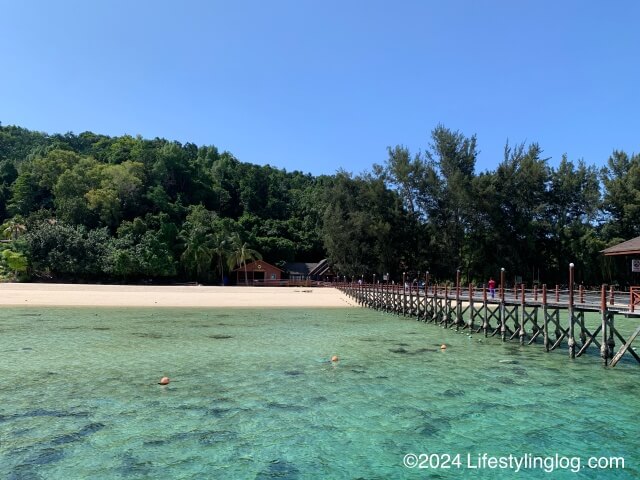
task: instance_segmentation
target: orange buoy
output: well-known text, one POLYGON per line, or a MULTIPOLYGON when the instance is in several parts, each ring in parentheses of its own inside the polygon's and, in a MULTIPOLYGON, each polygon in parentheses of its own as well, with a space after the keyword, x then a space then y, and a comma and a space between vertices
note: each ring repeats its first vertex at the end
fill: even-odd
POLYGON ((170 381, 169 377, 165 377, 167 376, 163 377, 162 377, 159 382, 160 385, 167 385, 171 382, 170 381))
POLYGON ((331 360, 332 362, 336 362, 339 361, 339 357, 337 355, 333 355, 335 356, 332 356, 331 360))
POLYGON ((446 344, 442 344, 440 347, 441 350, 445 350, 447 347, 447 345, 446 344))

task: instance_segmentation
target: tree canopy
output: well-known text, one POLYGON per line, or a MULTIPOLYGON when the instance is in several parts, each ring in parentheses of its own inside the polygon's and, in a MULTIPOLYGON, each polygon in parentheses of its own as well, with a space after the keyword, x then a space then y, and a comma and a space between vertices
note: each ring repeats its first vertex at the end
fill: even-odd
POLYGON ((483 282, 502 267, 525 282, 563 283, 569 261, 577 264, 578 280, 587 283, 626 281, 629 274, 623 266, 602 258, 600 251, 611 244, 640 235, 640 155, 614 150, 602 169, 564 157, 553 167, 538 143, 506 145, 493 170, 477 172, 478 138, 438 125, 433 129, 422 152, 413 153, 401 145, 388 148, 386 161, 356 175, 343 171, 321 176, 245 163, 213 146, 129 136, 111 137, 90 132, 51 135, 13 126, 0 126, 0 234, 4 238, 0 252, 0 277, 28 279, 59 279, 93 281, 180 281, 222 282, 228 270, 260 257, 271 263, 329 261, 338 275, 354 277, 388 274, 398 279, 404 271, 447 280, 460 268, 467 281, 483 282))

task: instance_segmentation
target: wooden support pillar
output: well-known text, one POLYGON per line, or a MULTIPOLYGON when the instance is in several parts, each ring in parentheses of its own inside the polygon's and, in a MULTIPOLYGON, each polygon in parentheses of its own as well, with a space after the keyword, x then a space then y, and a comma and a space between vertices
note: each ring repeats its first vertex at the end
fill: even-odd
POLYGON ((489 312, 488 311, 488 306, 487 289, 486 285, 483 285, 483 325, 482 327, 486 338, 488 335, 489 324, 488 319, 489 312))
POLYGON ((520 325, 519 337, 520 345, 524 345, 525 335, 525 329, 524 325, 525 321, 525 291, 524 284, 521 284, 521 302, 522 314, 521 318, 520 325))
POLYGON ((373 298, 372 301, 372 305, 374 309, 378 309, 377 289, 376 280, 376 275, 374 272, 373 277, 372 294, 373 298))
POLYGON ((574 298, 574 264, 570 262, 569 267, 569 302, 568 306, 569 326, 569 336, 568 340, 569 352, 569 356, 571 359, 575 358, 575 351, 576 347, 575 342, 575 335, 574 298))
POLYGON ((424 322, 428 321, 428 317, 427 319, 429 309, 427 308, 429 304, 428 301, 429 275, 429 274, 428 270, 425 274, 424 296, 425 300, 424 307, 424 322))
POLYGON ((407 303, 406 300, 406 274, 404 271, 402 276, 403 282, 402 289, 403 293, 402 298, 402 312, 403 316, 406 316, 407 303))
POLYGON ((470 283, 468 289, 469 287, 468 295, 469 293, 469 319, 468 324, 470 332, 471 333, 473 333, 474 327, 474 305, 473 296, 474 298, 473 289, 473 284, 470 283))
POLYGON ((462 324, 461 311, 462 305, 461 307, 460 288, 460 270, 458 269, 456 273, 456 293, 455 297, 456 301, 456 314, 455 322, 456 330, 457 332, 462 324))
POLYGON ((392 310, 390 286, 388 282, 387 282, 386 286, 385 303, 385 309, 386 311, 390 311, 392 310))
POLYGON ((600 350, 600 355, 604 366, 606 366, 607 362, 610 357, 608 350, 607 341, 607 322, 608 318, 607 301, 607 297, 606 286, 603 284, 601 287, 601 303, 600 308, 601 318, 602 340, 600 350))
POLYGON ((437 287, 438 291, 439 296, 440 294, 438 301, 439 312, 438 317, 438 323, 442 323, 444 321, 445 305, 445 287, 441 287, 439 286, 437 287))
POLYGON ((409 286, 409 290, 408 305, 407 314, 411 316, 413 313, 413 281, 410 281, 409 286))
POLYGON ((500 286, 500 299, 499 310, 500 326, 501 338, 504 343, 506 340, 506 323, 505 300, 505 284, 504 286, 505 269, 501 267, 500 286))
POLYGON ((449 320, 450 314, 450 310, 449 289, 449 284, 445 285, 444 298, 444 321, 445 327, 448 327, 449 320))
POLYGON ((614 333, 615 327, 615 315, 611 315, 609 323, 609 337, 607 341, 608 354, 609 358, 613 358, 615 347, 614 333))
POLYGON ((612 286, 610 286, 609 295, 609 303, 610 305, 614 305, 615 301, 614 291, 614 287, 612 286))
POLYGON ((550 348, 550 344, 548 324, 547 307, 547 288, 545 283, 542 287, 542 301, 543 319, 544 325, 543 323, 544 346, 546 351, 549 352, 550 348))

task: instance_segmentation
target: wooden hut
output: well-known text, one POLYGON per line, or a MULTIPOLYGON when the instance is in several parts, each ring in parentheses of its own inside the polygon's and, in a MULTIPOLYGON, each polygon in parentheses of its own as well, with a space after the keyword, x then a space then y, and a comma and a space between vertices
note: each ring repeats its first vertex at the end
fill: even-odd
POLYGON ((328 263, 328 259, 324 259, 316 263, 294 263, 290 262, 285 264, 285 269, 288 279, 295 281, 311 280, 318 281, 332 281, 335 276, 328 263))
POLYGON ((640 237, 634 238, 607 248, 600 252, 607 257, 612 257, 616 260, 614 264, 619 276, 631 285, 640 285, 640 237))
POLYGON ((263 260, 259 260, 249 263, 245 266, 241 266, 233 270, 234 277, 233 277, 238 285, 242 285, 247 283, 251 285, 259 284, 261 285, 278 284, 282 277, 282 270, 274 266, 263 260), (246 273, 246 282, 245 279, 245 271, 246 273))

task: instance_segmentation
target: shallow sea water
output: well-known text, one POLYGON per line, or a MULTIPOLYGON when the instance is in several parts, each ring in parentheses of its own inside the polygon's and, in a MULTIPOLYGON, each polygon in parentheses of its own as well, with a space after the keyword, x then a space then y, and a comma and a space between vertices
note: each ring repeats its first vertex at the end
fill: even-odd
POLYGON ((602 369, 596 356, 569 361, 565 352, 546 354, 540 345, 525 347, 447 330, 406 318, 363 309, 176 309, 2 308, 0 320, 0 478, 19 479, 199 479, 204 478, 241 479, 596 478, 640 478, 640 366, 627 360, 614 369, 602 369), (579 457, 583 468, 576 472, 547 464, 549 469, 479 468, 478 455, 494 456, 579 457), (450 461, 449 468, 404 468, 402 459, 407 454, 437 454, 422 463, 434 467, 460 454, 460 466, 450 461), (590 457, 625 457, 625 469, 588 469, 585 462, 590 457), (173 380, 167 387, 156 384, 164 374, 173 380), (333 354, 341 356, 337 365, 328 361, 333 354))

